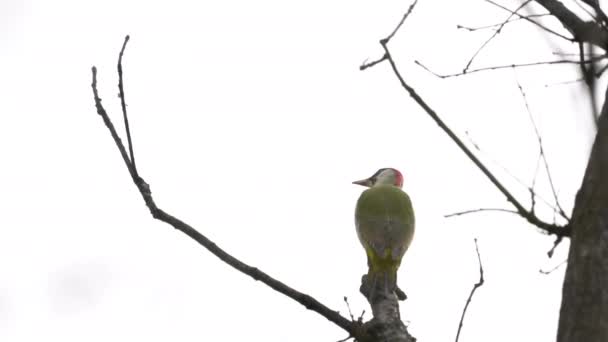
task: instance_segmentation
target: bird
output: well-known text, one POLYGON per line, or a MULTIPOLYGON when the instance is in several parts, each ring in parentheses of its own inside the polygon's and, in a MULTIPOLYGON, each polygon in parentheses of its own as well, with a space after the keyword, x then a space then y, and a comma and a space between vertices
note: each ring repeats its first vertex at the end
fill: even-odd
POLYGON ((414 212, 410 198, 407 193, 402 190, 403 182, 403 176, 396 168, 381 168, 370 177, 362 180, 355 181, 352 183, 369 188, 362 192, 356 204, 355 215, 355 221, 356 229, 359 240, 366 252, 368 264, 368 272, 361 289, 365 288, 370 302, 375 295, 395 293, 402 299, 398 294, 402 293, 405 300, 405 294, 397 287, 397 273, 403 257, 410 245, 414 235, 415 225, 415 219, 414 212))

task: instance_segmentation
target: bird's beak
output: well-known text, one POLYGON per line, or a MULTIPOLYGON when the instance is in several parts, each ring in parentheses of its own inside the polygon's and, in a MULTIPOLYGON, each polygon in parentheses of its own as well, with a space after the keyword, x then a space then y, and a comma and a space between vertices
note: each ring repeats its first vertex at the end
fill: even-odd
POLYGON ((355 184, 367 187, 371 187, 372 183, 371 177, 366 179, 360 180, 352 182, 352 184, 355 184))

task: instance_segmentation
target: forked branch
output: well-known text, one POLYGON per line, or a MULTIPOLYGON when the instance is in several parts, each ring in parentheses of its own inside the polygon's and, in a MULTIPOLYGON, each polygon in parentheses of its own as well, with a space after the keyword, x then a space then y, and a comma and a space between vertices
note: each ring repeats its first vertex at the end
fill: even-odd
MULTIPOLYGON (((167 223, 188 236, 204 247, 221 260, 239 271, 268 286, 278 292, 298 302, 308 309, 318 313, 344 330, 359 341, 369 341, 370 337, 362 327, 361 322, 351 321, 341 315, 336 311, 332 310, 309 295, 298 291, 260 270, 241 261, 229 254, 208 238, 183 221, 158 208, 152 196, 149 185, 139 175, 134 164, 130 133, 126 134, 128 137, 130 156, 127 151, 104 107, 98 93, 97 84, 97 68, 92 66, 92 89, 97 113, 101 116, 113 139, 131 176, 152 216, 157 220, 167 223)), ((122 56, 129 37, 127 35, 121 50, 118 64, 119 76, 119 91, 126 128, 128 121, 124 99, 122 65, 122 56)))
MULTIPOLYGON (((558 236, 570 236, 570 225, 562 226, 545 222, 536 216, 536 214, 525 208, 511 193, 477 157, 427 103, 416 91, 414 88, 407 83, 401 74, 394 60, 388 47, 389 42, 396 32, 396 29, 388 36, 380 41, 384 54, 381 61, 388 61, 394 73, 401 85, 414 100, 437 124, 465 154, 490 181, 506 198, 515 208, 519 215, 532 224, 548 233, 558 236)), ((403 20, 401 20, 397 28, 401 27, 403 20)), ((377 62, 375 65, 381 64, 377 62)), ((409 12, 404 15, 407 16, 409 12)))
POLYGON ((463 325, 464 319, 468 308, 477 289, 483 285, 485 281, 484 278, 484 272, 482 264, 479 250, 478 245, 476 237, 474 240, 475 246, 479 267, 479 274, 480 274, 478 282, 474 284, 474 285, 468 297, 462 312, 457 331, 455 342, 458 342, 463 325))
MULTIPOLYGON (((539 130, 529 105, 525 91, 517 79, 516 81, 517 85, 523 100, 529 118, 534 130, 535 136, 536 136, 539 150, 539 157, 532 187, 529 189, 532 197, 532 203, 534 203, 536 195, 534 188, 534 184, 535 182, 539 164, 542 161, 547 179, 551 189, 555 205, 554 209, 564 218, 570 222, 570 219, 565 212, 560 203, 550 170, 543 144, 542 137, 539 130)), ((531 212, 533 212, 534 207, 533 206, 531 212)))

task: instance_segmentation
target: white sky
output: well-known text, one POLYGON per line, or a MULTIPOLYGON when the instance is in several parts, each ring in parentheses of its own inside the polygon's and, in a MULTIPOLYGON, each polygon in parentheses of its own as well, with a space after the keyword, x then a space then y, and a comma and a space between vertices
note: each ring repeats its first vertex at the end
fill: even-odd
MULTIPOLYGON (((545 256, 554 241, 515 216, 499 213, 487 213, 444 219, 444 214, 482 207, 511 207, 498 192, 399 87, 387 64, 360 73, 359 64, 382 55, 378 40, 390 32, 410 3, 406 1, 172 1, 15 1, 0 1, 0 158, 0 341, 204 341, 336 341, 346 334, 324 318, 228 267, 186 236, 151 218, 94 106, 90 86, 90 66, 97 65, 103 103, 118 124, 120 117, 115 60, 125 34, 132 35, 124 60, 126 89, 138 167, 160 207, 185 220, 233 255, 345 314, 344 295, 349 297, 353 311, 370 310, 357 288, 367 266, 353 224, 354 204, 361 189, 350 182, 368 176, 381 167, 396 167, 405 174, 405 190, 412 196, 417 216, 417 234, 400 270, 400 284, 410 298, 400 306, 411 332, 421 341, 453 341, 464 300, 478 277, 473 238, 478 236, 487 282, 477 293, 465 323, 461 341, 552 340, 555 336, 564 267, 546 277, 537 271, 553 267, 567 257, 567 243, 561 244, 552 260, 545 256)), ((515 83, 515 74, 524 87, 542 135, 563 206, 569 214, 584 167, 591 138, 588 105, 579 85, 554 85, 578 78, 576 67, 558 66, 484 73, 448 80, 436 79, 412 63, 417 59, 443 73, 458 72, 491 31, 471 33, 456 29, 456 24, 475 26, 500 22, 506 14, 483 1, 422 0, 391 46, 406 78, 463 138, 467 130, 484 151, 483 158, 524 203, 529 203, 527 191, 490 160, 495 160, 530 184, 538 152, 534 133, 515 83)), ((555 59, 543 35, 522 22, 511 25, 481 53, 476 66, 555 59)), ((540 174, 537 185, 543 198, 552 199, 545 177, 540 174)), ((536 209, 550 222, 550 210, 540 206, 536 209)))

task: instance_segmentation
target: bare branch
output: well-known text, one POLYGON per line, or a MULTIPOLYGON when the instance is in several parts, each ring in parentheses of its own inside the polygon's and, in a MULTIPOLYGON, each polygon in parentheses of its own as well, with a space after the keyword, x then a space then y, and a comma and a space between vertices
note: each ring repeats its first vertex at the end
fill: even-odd
POLYGON ((94 65, 92 68, 92 87, 94 95, 94 99, 97 112, 102 118, 105 124, 110 131, 111 135, 115 142, 131 176, 134 181, 138 179, 138 176, 134 169, 130 166, 132 165, 123 144, 114 127, 114 126, 102 105, 101 100, 98 94, 97 85, 97 70, 94 65))
POLYGON ((600 23, 593 21, 584 21, 571 11, 563 4, 557 0, 534 0, 542 6, 560 21, 563 26, 574 36, 574 41, 581 42, 586 42, 597 46, 601 48, 605 51, 608 50, 608 31, 604 29, 600 23))
POLYGON ((417 3, 418 0, 414 0, 414 1, 402 17, 400 21, 393 31, 383 40, 387 41, 391 40, 398 31, 402 26, 415 7, 417 3))
POLYGON ((535 214, 536 197, 535 192, 533 188, 530 188, 529 191, 531 198, 531 207, 530 211, 534 216, 535 214))
POLYGON ((463 74, 467 72, 470 66, 476 57, 487 44, 488 44, 500 33, 502 29, 509 21, 517 11, 524 7, 532 1, 533 0, 527 0, 523 3, 512 13, 507 18, 498 28, 477 50, 471 57, 463 70, 463 74))
MULTIPOLYGON (((558 51, 554 51, 553 50, 552 55, 556 56, 567 57, 580 57, 580 50, 579 50, 575 53, 564 52, 558 51)), ((596 60, 602 57, 604 55, 593 54, 589 54, 585 53, 584 56, 587 57, 592 57, 596 59, 596 60)))
POLYGON ((566 258, 565 260, 564 260, 549 270, 547 271, 545 271, 541 269, 539 269, 539 273, 546 275, 548 275, 552 273, 558 269, 562 266, 566 264, 567 260, 566 258))
POLYGON ((535 21, 529 18, 529 16, 524 16, 516 12, 518 11, 513 11, 491 0, 485 0, 488 2, 500 8, 513 14, 537 26, 543 30, 558 37, 568 41, 571 42, 576 41, 572 38, 570 38, 563 35, 554 31, 535 21))
POLYGON ((563 238, 562 236, 558 236, 554 242, 553 246, 552 247, 547 253, 548 257, 551 258, 552 258, 553 255, 555 250, 563 240, 563 238))
POLYGON ((406 83, 399 71, 393 59, 387 46, 388 41, 383 41, 382 45, 388 60, 394 73, 398 79, 401 85, 409 94, 414 100, 438 125, 482 172, 507 199, 510 202, 514 205, 518 213, 530 223, 551 234, 569 236, 570 232, 569 226, 561 226, 544 222, 527 210, 502 184, 487 168, 470 150, 461 140, 443 121, 437 114, 420 96, 413 88, 406 83))
MULTIPOLYGON (((129 159, 125 147, 117 133, 113 124, 102 104, 97 89, 97 67, 92 67, 92 87, 97 113, 101 116, 113 139, 134 182, 153 217, 172 226, 185 234, 204 247, 221 260, 239 271, 268 286, 278 292, 298 302, 308 309, 318 313, 360 340, 365 341, 370 340, 367 332, 363 331, 360 324, 348 320, 335 311, 330 309, 311 296, 298 291, 288 286, 257 268, 246 264, 226 252, 213 242, 189 225, 177 218, 158 208, 152 196, 149 185, 137 174, 134 163, 129 159)), ((122 79, 122 72, 118 75, 122 79)))
MULTIPOLYGON (((433 71, 419 61, 415 61, 416 65, 417 64, 435 76, 443 79, 448 78, 466 75, 484 71, 504 69, 511 68, 516 68, 536 66, 544 65, 561 64, 566 64, 570 65, 575 64, 580 64, 582 61, 574 60, 554 60, 550 61, 533 62, 518 64, 513 64, 494 66, 468 70, 462 72, 451 74, 439 74, 433 71)), ((592 58, 582 62, 586 64, 591 63, 596 59, 592 58)), ((605 54, 604 56, 598 57, 598 59, 606 58, 605 54)))
POLYGON ((478 208, 480 209, 475 209, 457 212, 445 215, 444 214, 444 218, 448 218, 458 216, 474 213, 485 212, 483 211, 503 212, 510 213, 518 215, 520 214, 516 211, 508 209, 498 208, 478 208))
MULTIPOLYGON (((414 0, 414 1, 402 17, 399 23, 389 35, 380 41, 388 41, 392 39, 397 32, 402 26, 415 7, 418 0, 414 0)), ((380 58, 371 62, 364 61, 359 68, 360 72, 374 66, 388 59, 386 54, 380 58)))
MULTIPOLYGON (((552 179, 550 170, 544 149, 542 138, 535 120, 533 115, 530 109, 526 94, 516 77, 516 82, 524 103, 529 118, 533 126, 534 130, 536 136, 539 149, 539 156, 542 160, 545 167, 545 172, 547 176, 553 196, 555 204, 560 215, 564 218, 569 221, 570 219, 565 212, 560 204, 554 184, 552 179)), ((532 200, 534 204, 534 193, 533 186, 530 190, 532 194, 532 200)))
POLYGON ((553 83, 548 83, 543 86, 545 87, 550 87, 564 85, 569 85, 577 83, 584 82, 584 79, 580 78, 578 78, 578 79, 566 81, 564 81, 553 83))
POLYGON ((471 302, 473 296, 476 290, 484 284, 484 273, 482 264, 478 247, 477 238, 474 239, 476 251, 478 259, 480 276, 478 282, 474 284, 474 285, 471 291, 463 309, 457 332, 456 339, 455 337, 455 342, 458 342, 466 312, 471 302))
POLYGON ((386 55, 384 55, 384 56, 378 59, 371 62, 364 61, 360 67, 359 66, 360 71, 362 71, 366 69, 374 66, 386 60, 386 55))
POLYGON ((506 23, 507 24, 523 20, 525 20, 533 18, 538 18, 542 17, 551 16, 551 15, 547 13, 548 14, 535 14, 527 15, 509 19, 504 22, 495 24, 488 25, 477 27, 469 27, 462 25, 457 25, 457 29, 463 29, 468 31, 473 32, 480 30, 488 29, 493 28, 499 26, 503 27, 506 23))
MULTIPOLYGON (((480 147, 472 138, 468 131, 465 131, 467 138, 471 144, 476 150, 484 155, 487 160, 488 160, 498 167, 507 175, 523 187, 529 190, 532 186, 529 186, 521 179, 515 175, 508 169, 506 167, 483 150, 480 147)), ((552 204, 542 196, 535 192, 534 195, 536 199, 539 199, 548 207, 554 212, 559 212, 558 208, 552 204)), ((535 174, 537 173, 540 161, 540 155, 537 161, 535 174)), ((532 188, 535 187, 533 183, 532 188)))
POLYGON ((354 315, 353 314, 351 310, 350 303, 349 305, 348 298, 345 296, 344 295, 343 299, 347 307, 351 321, 355 321, 354 315))
POLYGON ((121 102, 121 107, 123 114, 123 118, 127 137, 128 145, 130 156, 130 160, 133 166, 133 171, 137 176, 137 170, 134 157, 132 140, 130 130, 126 107, 125 96, 123 85, 123 81, 122 60, 126 46, 130 38, 129 35, 126 35, 121 49, 119 55, 117 66, 118 73, 119 77, 119 82, 118 86, 119 90, 119 95, 121 102))
POLYGON ((467 156, 507 199, 510 202, 514 205, 518 213, 530 223, 547 232, 559 236, 570 236, 570 226, 561 226, 545 222, 526 209, 502 184, 475 155, 471 151, 462 141, 443 121, 437 114, 420 96, 411 86, 407 84, 398 69, 388 48, 388 44, 392 36, 391 35, 380 41, 385 53, 386 58, 391 66, 393 72, 398 79, 401 85, 421 108, 427 113, 467 156))

